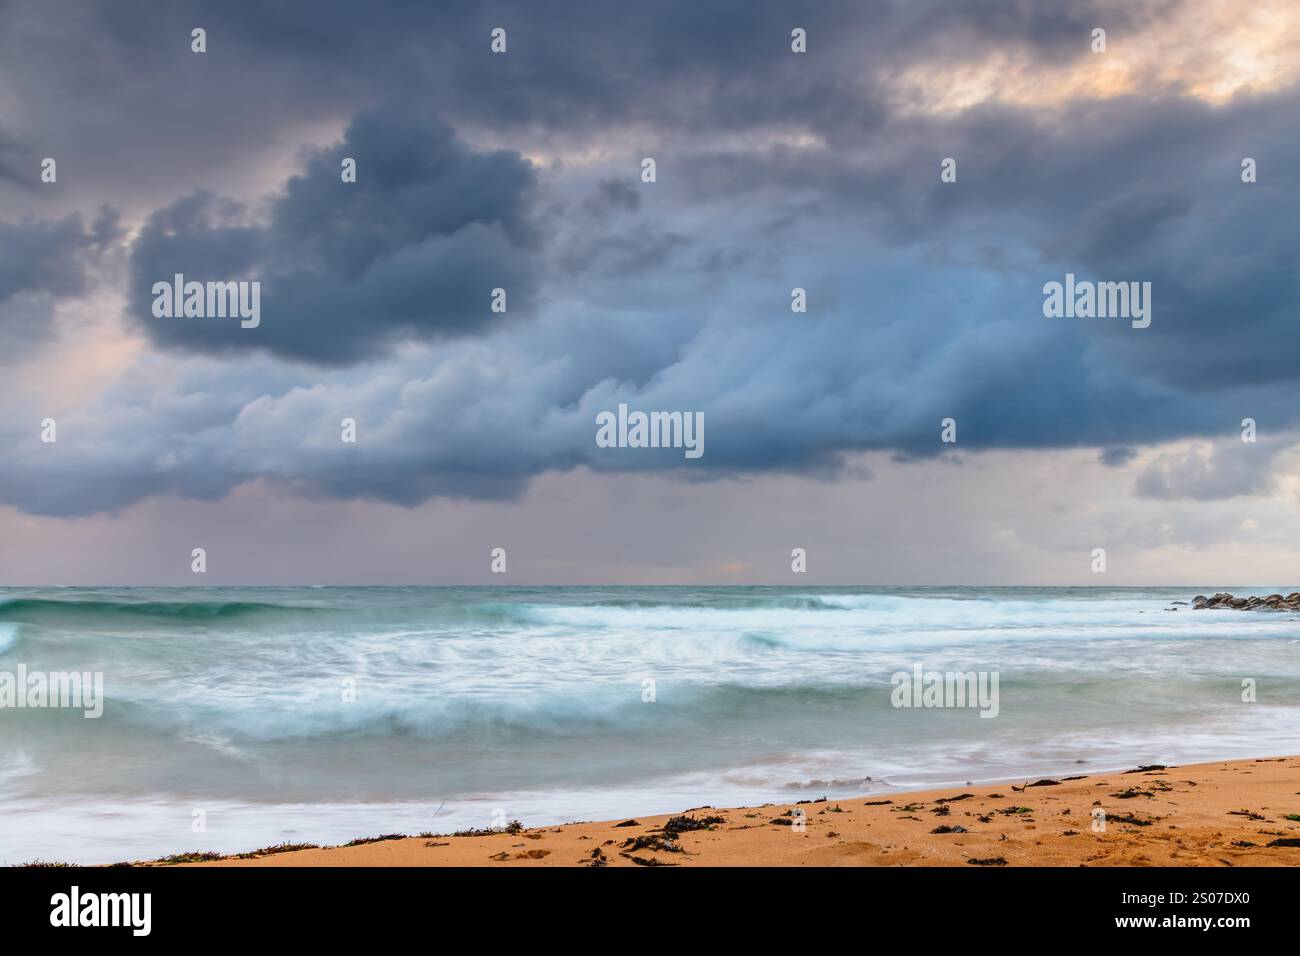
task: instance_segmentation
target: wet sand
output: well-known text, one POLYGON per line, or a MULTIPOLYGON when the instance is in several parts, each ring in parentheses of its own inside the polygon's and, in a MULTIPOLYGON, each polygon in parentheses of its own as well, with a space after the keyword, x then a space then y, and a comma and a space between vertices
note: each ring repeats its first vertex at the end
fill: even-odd
POLYGON ((748 808, 695 808, 681 814, 534 828, 474 835, 386 838, 358 845, 254 854, 186 865, 245 866, 923 866, 1253 866, 1300 865, 1300 756, 1121 771, 1098 775, 770 805, 748 808))

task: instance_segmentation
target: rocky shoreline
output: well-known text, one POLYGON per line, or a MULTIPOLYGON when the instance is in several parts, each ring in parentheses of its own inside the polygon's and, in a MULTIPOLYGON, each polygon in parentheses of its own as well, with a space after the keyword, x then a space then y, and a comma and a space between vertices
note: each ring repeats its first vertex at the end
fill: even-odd
POLYGON ((1278 594, 1272 594, 1264 597, 1254 596, 1247 598, 1238 597, 1226 592, 1220 592, 1210 597, 1199 595, 1193 598, 1191 609, 1220 609, 1253 610, 1258 609, 1288 611, 1300 611, 1300 592, 1293 592, 1285 596, 1278 594))

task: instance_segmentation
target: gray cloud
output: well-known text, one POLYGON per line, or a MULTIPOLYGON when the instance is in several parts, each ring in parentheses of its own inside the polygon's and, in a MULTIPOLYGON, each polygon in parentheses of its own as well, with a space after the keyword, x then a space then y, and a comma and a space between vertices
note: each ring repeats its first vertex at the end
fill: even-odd
POLYGON ((1122 467, 1126 465, 1136 457, 1138 453, 1135 449, 1125 446, 1112 446, 1102 450, 1099 459, 1102 464, 1112 467, 1122 467))
POLYGON ((587 200, 586 208, 597 215, 605 215, 622 211, 635 211, 641 208, 641 195, 629 180, 612 178, 599 182, 595 194, 587 200))
POLYGON ((1228 439, 1207 448, 1194 448, 1183 452, 1162 454, 1146 466, 1137 478, 1136 491, 1142 497, 1163 500, 1186 500, 1211 501, 1261 493, 1270 489, 1274 482, 1273 468, 1277 456, 1294 444, 1294 436, 1280 436, 1251 443, 1228 439))
POLYGON ((600 0, 536 0, 487 6, 392 0, 381 13, 346 0, 289 0, 273 6, 180 0, 162 5, 148 0, 86 5, 51 22, 47 5, 37 0, 9 0, 0 45, 0 78, 26 93, 6 106, 16 144, 70 163, 61 191, 84 200, 110 190, 120 206, 146 205, 200 188, 221 191, 232 170, 264 163, 290 126, 333 121, 397 96, 410 108, 419 103, 454 126, 565 143, 636 126, 651 127, 659 144, 763 128, 812 131, 842 146, 877 142, 890 111, 878 79, 919 60, 958 61, 991 47, 1022 56, 1029 66, 1084 58, 1091 26, 1104 21, 1116 37, 1169 11, 1168 0, 1080 0, 1065 7, 1001 0, 960 4, 922 0, 902 5, 881 0, 763 0, 739 6, 717 0, 670 0, 648 5, 611 5, 600 0), (504 57, 488 53, 489 30, 507 27, 511 46, 504 57), (808 29, 810 54, 792 56, 788 40, 794 24, 808 29), (191 53, 189 31, 198 24, 208 31, 208 53, 191 53))
POLYGON ((87 274, 97 257, 119 237, 116 216, 111 210, 103 210, 88 226, 80 215, 73 214, 57 220, 28 220, 18 223, 0 222, 0 363, 12 362, 52 338, 55 301, 83 293, 87 286, 87 274))
MULTIPOLYGON (((2 498, 43 514, 89 513, 167 492, 208 499, 261 477, 311 495, 416 503, 433 496, 509 499, 545 470, 668 470, 697 480, 769 471, 838 475, 847 454, 881 448, 911 462, 940 455, 939 420, 958 420, 959 449, 1099 447, 1112 466, 1154 441, 1228 433, 1246 413, 1285 429, 1300 422, 1293 398, 1300 338, 1293 311, 1300 289, 1294 88, 1211 107, 1173 90, 1037 108, 984 105, 936 116, 902 109, 879 78, 904 65, 1017 50, 1032 68, 1088 55, 1085 36, 1102 15, 1114 37, 1169 5, 1081 4, 1067 11, 986 0, 954 12, 950 5, 754 4, 740 17, 724 5, 697 2, 623 10, 542 3, 494 10, 397 5, 381 16, 352 6, 124 6, 112 23, 84 10, 60 34, 32 34, 40 13, 20 3, 13 33, 66 68, 76 39, 102 32, 79 71, 53 69, 48 96, 67 112, 24 106, 17 119, 23 143, 50 141, 95 186, 148 214, 131 250, 129 322, 169 355, 149 356, 97 401, 69 413, 56 455, 19 429, 0 437, 12 453, 2 498), (708 424, 706 457, 595 448, 594 416, 624 400, 641 409, 702 410, 708 424), (179 271, 195 279, 262 279, 263 326, 152 317, 150 285, 179 271), (1154 324, 1043 319, 1041 285, 1065 274, 1153 282, 1154 324), (295 123, 347 128, 340 144, 308 151, 297 173, 272 191, 210 188, 232 162, 296 144, 295 123), (503 285, 523 322, 493 321, 486 295, 503 285), (491 56, 486 33, 500 22, 510 30, 510 53, 491 56), (362 438, 355 448, 337 442, 340 417, 357 417, 362 438), (1246 153, 1261 160, 1261 182, 1242 185, 1237 164, 1246 153), (789 54, 789 26, 809 28, 811 54, 789 54), (210 54, 189 54, 188 28, 208 26, 210 54), (938 158, 958 157, 959 183, 939 183, 938 158), (638 160, 657 155, 661 181, 640 183, 638 160), (339 182, 339 159, 358 158, 358 183, 339 182), (792 287, 808 289, 809 313, 789 311, 792 287), (176 146, 163 158, 146 120, 176 146)), ((1192 460, 1154 464, 1137 483, 1142 496, 1204 499, 1261 487, 1255 478, 1192 460)), ((1 73, 36 69, 32 52, 10 37, 1 73)))
POLYGON ((535 287, 533 256, 537 243, 529 217, 534 171, 516 152, 476 152, 458 141, 450 128, 432 119, 416 124, 389 109, 361 113, 349 126, 341 144, 316 154, 303 174, 292 177, 260 222, 241 206, 199 192, 152 214, 133 246, 131 315, 158 345, 208 352, 231 352, 264 349, 287 358, 342 365, 368 358, 399 341, 480 332, 499 314, 490 310, 492 289, 505 288, 512 311, 528 312, 535 287), (260 280, 263 322, 257 329, 243 329, 238 322, 153 317, 153 285, 179 274, 197 281, 260 280), (355 184, 341 181, 341 161, 354 157, 359 171, 355 184))

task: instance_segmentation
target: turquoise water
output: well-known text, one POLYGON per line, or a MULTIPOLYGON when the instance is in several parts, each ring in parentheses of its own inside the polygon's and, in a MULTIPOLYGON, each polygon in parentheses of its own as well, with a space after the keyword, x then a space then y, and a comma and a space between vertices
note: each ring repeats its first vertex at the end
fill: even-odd
MULTIPOLYGON (((1194 589, 988 588, 368 588, 0 589, 0 670, 103 671, 105 715, 93 721, 75 710, 0 709, 0 863, 46 858, 100 863, 193 849, 242 850, 286 840, 332 842, 390 831, 446 831, 518 818, 531 825, 716 805, 749 803, 1162 763, 1300 752, 1300 621, 1292 613, 1171 611, 1172 603, 1224 588, 1194 589), (891 675, 918 664, 928 670, 997 672, 1000 698, 996 719, 972 709, 891 707, 891 675), (1257 702, 1242 702, 1242 679, 1256 680, 1257 702)), ((1239 595, 1293 588, 1232 588, 1239 595)))

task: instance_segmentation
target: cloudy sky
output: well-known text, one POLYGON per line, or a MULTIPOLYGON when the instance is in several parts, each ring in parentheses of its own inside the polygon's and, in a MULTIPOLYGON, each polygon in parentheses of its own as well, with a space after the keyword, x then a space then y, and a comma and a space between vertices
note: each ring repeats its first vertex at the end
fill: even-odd
POLYGON ((1287 0, 1238 5, 1183 0, 746 2, 274 3, 113 2, 64 5, 0 2, 0 584, 452 583, 1293 584, 1300 578, 1300 135, 1300 12, 1287 0), (187 279, 261 282, 261 326, 214 318, 154 318, 151 286, 180 271, 187 279), (703 412, 706 454, 596 446, 596 415, 618 407, 703 412), (1151 324, 1043 316, 1043 286, 1070 273, 1082 280, 1151 282, 1151 324), (791 575, 791 548, 808 549, 808 575, 791 575), (191 548, 207 549, 208 574, 190 573, 191 548), (488 571, 493 547, 509 554, 505 577, 488 571), (356 419, 357 443, 340 441, 341 419, 356 419), (940 441, 942 419, 956 420, 957 443, 940 441), (1096 547, 1107 549, 1106 575, 1090 571, 1096 547), (496 287, 508 290, 504 315, 489 308, 496 287), (791 51, 792 29, 806 30, 807 53, 791 51), (807 312, 791 311, 793 288, 806 289, 807 312), (357 182, 342 182, 342 159, 356 159, 357 182), (206 53, 191 51, 193 28, 206 30, 206 53), (956 159, 956 182, 941 182, 943 159, 956 159), (1257 421, 1257 441, 1241 441, 1245 417, 1257 421), (1257 182, 1242 182, 1242 159, 1254 159, 1257 182), (57 181, 42 182, 44 158, 56 160, 57 181), (506 30, 506 53, 490 49, 496 27, 506 30))

